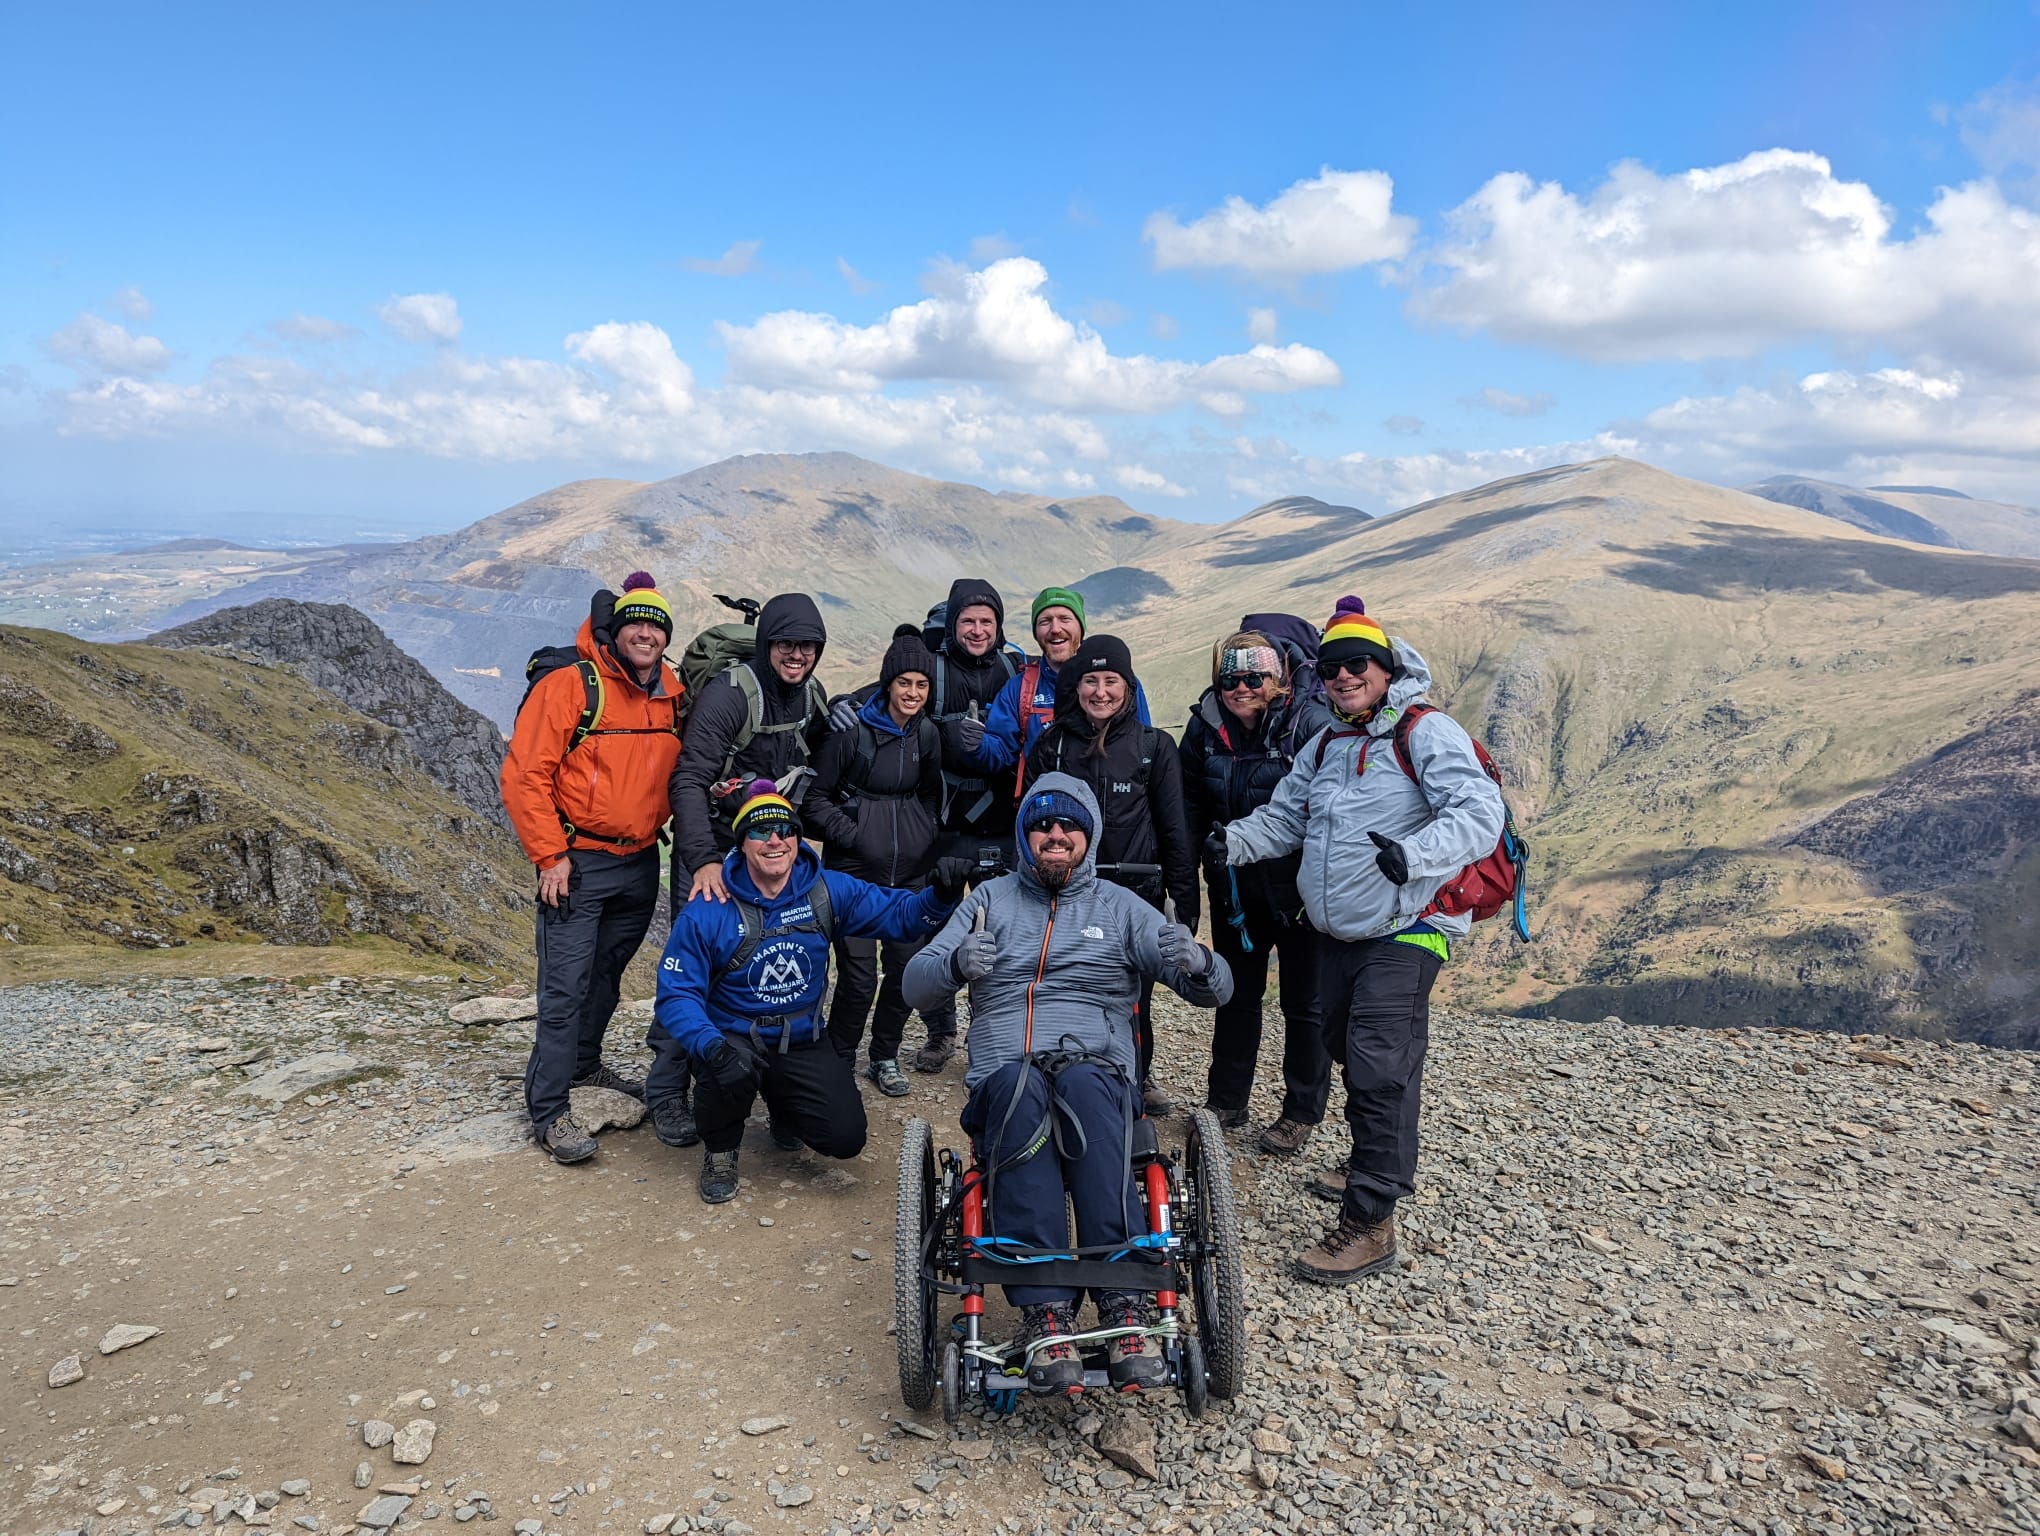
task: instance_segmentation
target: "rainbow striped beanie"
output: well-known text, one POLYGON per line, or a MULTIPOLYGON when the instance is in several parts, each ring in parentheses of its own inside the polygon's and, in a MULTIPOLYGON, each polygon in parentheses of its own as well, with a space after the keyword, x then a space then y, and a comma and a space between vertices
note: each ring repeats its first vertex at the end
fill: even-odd
POLYGON ((1334 613, 1325 625, 1319 651, 1319 662, 1348 662, 1364 658, 1375 660, 1392 673, 1395 666, 1394 653, 1384 629, 1368 615, 1359 596, 1348 595, 1339 599, 1334 613))

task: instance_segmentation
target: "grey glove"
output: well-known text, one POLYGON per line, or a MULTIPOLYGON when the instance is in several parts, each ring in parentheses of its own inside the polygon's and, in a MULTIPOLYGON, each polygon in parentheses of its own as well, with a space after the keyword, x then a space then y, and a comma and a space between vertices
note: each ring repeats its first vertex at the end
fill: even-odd
POLYGON ((1198 941, 1191 930, 1179 923, 1167 923, 1162 928, 1157 941, 1160 958, 1166 968, 1193 978, 1202 978, 1210 969, 1210 955, 1198 941))
POLYGON ((974 930, 963 939, 952 954, 951 969, 959 984, 982 980, 991 974, 997 955, 997 943, 993 934, 985 930, 974 930))
POLYGON ((967 716, 957 722, 957 738, 965 753, 975 753, 982 743, 985 735, 985 722, 973 716, 967 716))
POLYGON ((853 696, 845 695, 835 700, 830 707, 829 721, 831 730, 837 732, 852 730, 856 726, 861 706, 853 696))

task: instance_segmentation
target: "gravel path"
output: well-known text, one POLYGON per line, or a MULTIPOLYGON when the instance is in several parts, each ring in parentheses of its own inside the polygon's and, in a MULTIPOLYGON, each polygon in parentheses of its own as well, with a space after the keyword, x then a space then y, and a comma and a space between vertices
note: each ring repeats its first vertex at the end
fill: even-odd
MULTIPOLYGON (((890 1189, 901 1121, 922 1113, 955 1145, 961 1061, 899 1102, 870 1096, 874 1143, 861 1160, 833 1167, 746 1141, 744 1197, 716 1211, 694 1199, 698 1153, 662 1149, 646 1130, 610 1131, 592 1168, 558 1170, 518 1141, 519 1072, 528 1025, 453 1026, 453 983, 343 979, 38 984, 0 990, 0 1325, 11 1342, 0 1416, 0 1536, 212 1526, 349 1532, 507 1520, 519 1534, 617 1531, 1459 1531, 2040 1532, 2040 1196, 2032 1056, 1921 1042, 1546 1024, 1445 1012, 1435 1021, 1422 1190, 1404 1214, 1404 1267, 1336 1293, 1291 1280, 1285 1266, 1333 1214, 1301 1182, 1337 1149, 1328 1130, 1295 1163, 1264 1159, 1236 1136, 1254 1352, 1246 1394, 1193 1423, 1171 1397, 1026 1404, 1010 1419, 967 1417, 960 1432, 904 1426, 892 1374, 890 1189), (327 1085, 279 1106, 243 1095, 278 1067, 313 1056, 350 1058, 327 1085), (163 1332, 102 1355, 119 1323, 163 1332)), ((1200 1016, 1176 1007, 1162 1014, 1164 1071, 1179 1088, 1201 1081, 1200 1016)), ((642 1062, 640 1012, 611 1032, 615 1058, 642 1062)), ((1272 1031, 1256 1108, 1270 1114, 1279 1030, 1272 1031)))

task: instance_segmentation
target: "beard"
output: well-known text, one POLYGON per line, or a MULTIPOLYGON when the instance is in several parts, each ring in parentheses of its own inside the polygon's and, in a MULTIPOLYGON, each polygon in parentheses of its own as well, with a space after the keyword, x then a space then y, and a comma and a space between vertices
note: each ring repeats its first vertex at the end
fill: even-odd
POLYGON ((1052 894, 1058 892, 1067 885, 1076 866, 1073 860, 1050 864, 1036 860, 1035 873, 1042 886, 1052 894))

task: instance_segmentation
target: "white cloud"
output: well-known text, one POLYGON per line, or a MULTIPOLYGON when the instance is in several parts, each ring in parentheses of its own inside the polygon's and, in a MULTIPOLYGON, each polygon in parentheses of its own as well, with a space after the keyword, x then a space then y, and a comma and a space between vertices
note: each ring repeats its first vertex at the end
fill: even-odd
POLYGON ((321 344, 341 340, 357 334, 354 327, 329 318, 301 313, 297 313, 273 323, 267 328, 284 340, 316 344, 321 344))
POLYGON ((876 291, 881 286, 877 281, 866 278, 845 258, 839 256, 836 263, 838 271, 854 295, 867 296, 876 291))
POLYGON ((1460 403, 1471 408, 1489 411, 1512 418, 1527 418, 1545 414, 1555 403, 1555 397, 1547 392, 1519 394, 1488 386, 1470 396, 1462 397, 1460 403))
POLYGON ((1839 180, 1821 156, 1774 148, 1729 164, 1662 176, 1636 163, 1621 163, 1587 199, 1516 173, 1497 176, 1449 216, 1455 236, 1427 256, 1436 276, 1411 297, 1413 316, 1603 360, 1747 356, 1796 337, 1823 336, 1855 343, 1878 341, 1968 358, 1977 364, 2020 370, 2040 362, 2040 217, 2011 204, 1989 180, 1940 190, 1919 233, 1895 241, 1890 213, 1866 184, 1839 180))
POLYGON ((1426 428, 1426 423, 1422 418, 1406 414, 1398 414, 1385 419, 1382 424, 1385 429, 1398 435, 1409 436, 1421 436, 1426 428))
POLYGON ((1120 484, 1134 490, 1171 498, 1186 498, 1193 494, 1190 490, 1169 480, 1166 476, 1138 464, 1119 466, 1113 473, 1120 484))
POLYGON ((1180 334, 1180 325, 1177 319, 1169 314, 1157 312, 1152 317, 1150 323, 1151 330, 1156 339, 1165 341, 1177 339, 1180 334))
POLYGON ((121 311, 131 321, 137 324, 147 324, 154 316, 154 305, 137 285, 129 285, 116 292, 111 301, 113 306, 121 311))
POLYGON ((2040 170, 2040 80, 2025 82, 2008 82, 1985 92, 1962 110, 1959 120, 1962 141, 1986 172, 1997 178, 2031 177, 2040 170))
POLYGON ((735 241, 717 258, 692 257, 683 259, 681 266, 689 272, 716 276, 738 276, 754 271, 757 255, 763 243, 758 240, 735 241))
POLYGON ((1317 178, 1298 181, 1259 209, 1236 195, 1185 226, 1169 213, 1155 212, 1143 224, 1143 238, 1151 244, 1157 270, 1188 268, 1230 268, 1261 276, 1296 278, 1400 259, 1408 252, 1418 221, 1392 212, 1393 179, 1379 171, 1337 171, 1325 166, 1317 178))
POLYGON ((937 292, 925 300, 896 308, 872 326, 850 326, 828 315, 794 311, 767 314, 751 325, 719 325, 733 376, 747 383, 870 393, 895 380, 962 380, 997 384, 1024 397, 1059 408, 1154 413, 1192 402, 1229 417, 1246 410, 1246 396, 1335 386, 1342 381, 1336 364, 1320 351, 1299 345, 1254 347, 1248 352, 1195 363, 1113 354, 1097 331, 1059 315, 1046 297, 1047 271, 1032 259, 1009 256, 979 271, 941 273, 937 292))
POLYGON ((1256 343, 1272 343, 1276 340, 1279 329, 1279 320, 1275 309, 1264 307, 1253 307, 1247 311, 1247 330, 1250 340, 1256 343))
POLYGON ((53 358, 87 374, 149 375, 164 370, 173 358, 169 348, 157 337, 131 334, 124 326, 88 312, 80 314, 73 322, 46 338, 46 349, 53 358))
POLYGON ((378 308, 378 316, 391 331, 404 340, 416 343, 450 344, 458 341, 463 325, 456 302, 451 295, 444 293, 420 293, 404 296, 394 296, 378 308))

